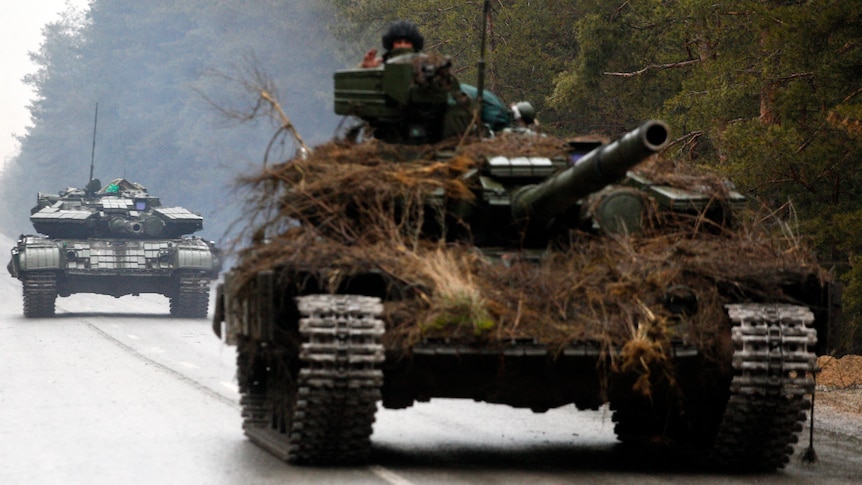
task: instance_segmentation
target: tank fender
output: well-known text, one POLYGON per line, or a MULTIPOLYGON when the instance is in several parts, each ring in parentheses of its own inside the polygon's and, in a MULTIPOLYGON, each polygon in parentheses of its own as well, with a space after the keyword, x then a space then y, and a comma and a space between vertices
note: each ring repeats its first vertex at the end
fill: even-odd
POLYGON ((217 267, 215 259, 209 246, 201 240, 190 240, 177 244, 174 256, 174 265, 176 269, 199 269, 209 271, 217 267))
POLYGON ((64 262, 60 248, 55 245, 41 245, 28 246, 25 239, 24 244, 20 244, 17 248, 17 256, 13 251, 13 262, 17 262, 17 272, 23 272, 37 270, 63 269, 64 262))

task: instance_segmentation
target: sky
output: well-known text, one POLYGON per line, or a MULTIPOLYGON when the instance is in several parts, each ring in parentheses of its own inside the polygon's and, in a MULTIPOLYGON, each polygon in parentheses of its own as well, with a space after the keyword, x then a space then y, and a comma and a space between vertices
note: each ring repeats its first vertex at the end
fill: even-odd
POLYGON ((0 84, 0 168, 20 150, 14 135, 24 135, 26 126, 31 125, 27 107, 34 96, 32 90, 21 81, 24 76, 36 71, 36 66, 31 63, 28 52, 37 51, 42 41, 42 28, 48 23, 59 20, 59 14, 69 6, 83 11, 88 5, 90 0, 31 0, 25 1, 4 2, 3 14, 0 18, 0 84))

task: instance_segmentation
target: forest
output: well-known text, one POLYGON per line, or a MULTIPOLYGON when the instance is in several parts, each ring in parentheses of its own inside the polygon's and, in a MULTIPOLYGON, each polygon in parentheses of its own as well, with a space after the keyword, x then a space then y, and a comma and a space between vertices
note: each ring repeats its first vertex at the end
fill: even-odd
POLYGON ((268 0, 264 1, 186 0, 93 0, 85 13, 69 9, 59 21, 44 26, 41 49, 31 54, 39 68, 25 79, 38 95, 29 105, 32 124, 20 138, 21 153, 7 165, 0 182, 4 194, 0 225, 10 236, 29 231, 28 210, 38 193, 86 185, 91 158, 96 176, 104 181, 123 176, 146 186, 166 203, 200 211, 206 219, 203 236, 225 243, 235 237, 245 195, 236 189, 236 178, 259 170, 267 157, 289 157, 297 147, 290 137, 272 140, 279 123, 260 102, 259 87, 271 91, 308 145, 336 137, 344 122, 332 113, 332 70, 355 66, 366 49, 377 46, 389 20, 404 18, 418 23, 425 38, 425 50, 450 56, 460 81, 476 84, 478 59, 486 61, 485 86, 507 103, 528 99, 537 109, 543 131, 562 136, 589 134, 615 136, 649 118, 663 118, 673 129, 674 142, 666 155, 726 176, 754 204, 769 206, 844 284, 843 311, 847 326, 838 345, 841 352, 862 350, 862 238, 862 82, 862 3, 836 0, 731 0, 727 1, 665 0, 634 2, 620 0, 491 0, 487 19, 480 0, 268 0), (485 51, 479 48, 485 32, 485 51))

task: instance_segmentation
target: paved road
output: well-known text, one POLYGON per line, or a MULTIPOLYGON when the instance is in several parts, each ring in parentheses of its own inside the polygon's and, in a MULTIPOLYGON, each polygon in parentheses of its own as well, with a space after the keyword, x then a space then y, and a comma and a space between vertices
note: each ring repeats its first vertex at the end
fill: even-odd
POLYGON ((862 440, 818 431, 817 450, 822 462, 811 468, 794 461, 783 473, 729 477, 710 475, 688 468, 685 459, 663 460, 630 454, 616 445, 609 414, 603 411, 581 412, 566 408, 539 415, 524 410, 456 400, 436 400, 399 411, 381 410, 374 430, 372 465, 355 468, 315 469, 287 466, 250 443, 242 434, 234 375, 234 348, 222 345, 212 333, 206 320, 169 319, 167 298, 153 295, 117 299, 95 295, 79 295, 58 299, 57 318, 28 320, 21 317, 20 284, 7 276, 0 278, 0 458, 0 484, 237 484, 330 483, 379 484, 494 483, 705 483, 808 483, 820 485, 859 482, 862 472, 862 440))

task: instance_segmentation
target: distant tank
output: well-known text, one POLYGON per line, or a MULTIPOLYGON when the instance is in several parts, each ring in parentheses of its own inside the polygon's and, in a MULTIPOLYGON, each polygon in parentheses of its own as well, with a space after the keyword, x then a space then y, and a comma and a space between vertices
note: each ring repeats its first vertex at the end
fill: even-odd
POLYGON ((341 70, 335 74, 335 112, 360 117, 374 138, 363 142, 341 139, 319 146, 310 154, 269 168, 254 182, 259 204, 269 201, 274 212, 218 288, 213 330, 236 348, 244 431, 256 443, 289 462, 313 465, 356 463, 367 459, 377 403, 394 410, 434 398, 463 398, 543 411, 568 404, 587 410, 609 404, 619 439, 627 443, 659 443, 691 450, 721 471, 773 470, 784 466, 805 420, 817 351, 822 353, 838 314, 829 276, 804 249, 785 243, 745 218, 745 198, 720 178, 696 172, 674 172, 653 157, 672 142, 667 124, 651 119, 610 143, 539 136, 532 129, 513 125, 489 130, 485 138, 448 136, 469 125, 470 104, 459 100, 445 59, 415 54, 389 60, 378 68, 341 70))
POLYGON ((221 255, 213 242, 189 235, 203 228, 203 217, 180 207, 163 207, 158 197, 151 196, 145 187, 124 179, 115 179, 103 188, 98 180, 94 178, 85 189, 68 188, 55 195, 38 193, 36 206, 32 207, 30 219, 37 234, 20 236, 7 267, 11 275, 22 281, 24 316, 30 318, 54 316, 57 296, 65 297, 75 293, 93 293, 117 297, 145 293, 163 294, 170 299, 170 313, 176 317, 205 318, 208 314, 210 281, 216 278, 221 267, 221 255))

